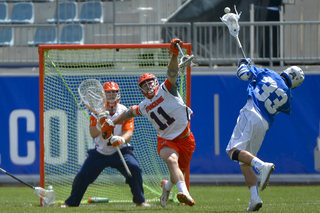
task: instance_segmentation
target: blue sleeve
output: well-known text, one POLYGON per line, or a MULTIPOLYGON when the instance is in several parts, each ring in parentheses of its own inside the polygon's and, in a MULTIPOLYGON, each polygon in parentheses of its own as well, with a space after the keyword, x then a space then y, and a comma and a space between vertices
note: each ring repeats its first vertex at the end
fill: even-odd
POLYGON ((254 81, 255 79, 255 78, 258 74, 259 73, 263 71, 263 69, 258 68, 253 65, 251 65, 250 70, 251 74, 252 72, 252 77, 254 81))

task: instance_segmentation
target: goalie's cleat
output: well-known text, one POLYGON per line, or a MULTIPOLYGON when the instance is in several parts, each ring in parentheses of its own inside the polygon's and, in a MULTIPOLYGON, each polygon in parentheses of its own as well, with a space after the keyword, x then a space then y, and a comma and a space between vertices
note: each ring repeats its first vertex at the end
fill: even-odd
POLYGON ((250 200, 249 203, 249 208, 248 206, 247 211, 259 211, 259 210, 262 206, 263 203, 261 199, 259 198, 261 197, 257 197, 253 200, 250 200))
POLYGON ((169 181, 167 180, 163 180, 161 183, 162 190, 162 194, 160 198, 160 203, 162 207, 165 207, 167 204, 170 193, 170 191, 167 191, 165 188, 165 184, 169 181))
POLYGON ((187 195, 181 192, 180 191, 177 195, 177 198, 180 203, 190 205, 188 206, 192 206, 196 203, 195 202, 191 196, 189 195, 187 195))
POLYGON ((269 178, 271 174, 275 169, 275 165, 272 163, 265 163, 265 164, 259 172, 260 174, 260 190, 263 191, 265 189, 269 182, 269 178))
POLYGON ((62 208, 66 208, 70 206, 69 205, 65 203, 64 203, 63 204, 62 203, 60 207, 62 208))
POLYGON ((138 206, 147 207, 151 207, 151 204, 147 202, 142 202, 144 203, 138 203, 136 204, 137 208, 138 206))

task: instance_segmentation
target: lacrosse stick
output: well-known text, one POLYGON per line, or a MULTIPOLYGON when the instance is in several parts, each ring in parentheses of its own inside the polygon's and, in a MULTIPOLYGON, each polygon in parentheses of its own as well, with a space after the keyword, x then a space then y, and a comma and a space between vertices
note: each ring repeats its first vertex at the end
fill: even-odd
MULTIPOLYGON (((82 101, 86 107, 94 113, 99 114, 105 112, 106 104, 107 103, 104 89, 99 81, 95 79, 89 79, 83 81, 78 88, 78 92, 82 101)), ((116 148, 126 170, 128 175, 132 178, 132 175, 119 148, 118 145, 116 148)))
POLYGON ((5 170, 1 168, 0 167, 0 171, 8 175, 22 183, 33 189, 34 189, 34 191, 37 195, 38 196, 42 199, 43 204, 47 205, 51 205, 54 202, 56 194, 54 190, 46 190, 41 187, 35 187, 17 178, 11 174, 9 173, 5 170))
POLYGON ((180 42, 176 42, 175 45, 179 49, 180 53, 182 56, 180 60, 179 66, 182 70, 187 67, 191 65, 192 64, 192 60, 196 57, 193 55, 184 55, 183 51, 181 49, 180 45, 178 43, 180 42))
POLYGON ((238 36, 240 28, 238 21, 242 12, 238 13, 236 9, 236 8, 235 4, 234 7, 236 14, 235 13, 231 13, 226 10, 224 10, 228 12, 221 18, 220 18, 222 22, 224 22, 227 26, 231 35, 236 39, 239 47, 241 51, 244 58, 246 58, 246 56, 243 49, 240 41, 238 36))

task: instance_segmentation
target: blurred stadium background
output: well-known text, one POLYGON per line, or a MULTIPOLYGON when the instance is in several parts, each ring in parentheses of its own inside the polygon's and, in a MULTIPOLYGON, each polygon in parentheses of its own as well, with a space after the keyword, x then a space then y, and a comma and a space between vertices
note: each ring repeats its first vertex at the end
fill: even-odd
MULTIPOLYGON (((237 6, 237 10, 242 12, 240 20, 241 29, 239 36, 245 51, 257 66, 268 66, 279 72, 289 65, 300 65, 306 74, 306 79, 302 86, 293 91, 292 116, 277 115, 276 122, 268 132, 258 156, 263 160, 275 163, 276 169, 270 179, 271 184, 318 184, 320 180, 320 132, 319 128, 320 114, 319 84, 320 80, 320 50, 319 31, 320 19, 319 14, 320 2, 311 0, 280 0, 268 1, 250 0, 246 1, 226 0, 137 0, 79 1, 39 0, 24 1, 16 0, 0 0, 0 92, 2 99, 0 120, 1 122, 0 167, 22 179, 35 185, 39 184, 39 67, 38 44, 120 44, 143 43, 168 43, 172 38, 177 37, 192 45, 192 53, 196 56, 195 65, 192 69, 191 88, 191 107, 195 113, 192 119, 192 130, 195 136, 197 145, 190 167, 190 184, 245 184, 238 164, 229 160, 224 150, 231 134, 239 111, 246 101, 246 83, 238 80, 235 75, 237 60, 242 57, 235 41, 230 35, 226 27, 220 20, 224 13, 223 9, 227 6, 234 12, 233 4, 237 6)), ((16 184, 15 180, 0 173, 0 185, 16 184)))

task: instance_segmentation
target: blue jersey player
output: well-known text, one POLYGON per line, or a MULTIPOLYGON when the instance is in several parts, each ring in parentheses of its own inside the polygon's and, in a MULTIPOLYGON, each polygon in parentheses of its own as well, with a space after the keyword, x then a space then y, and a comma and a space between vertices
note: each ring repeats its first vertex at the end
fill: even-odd
POLYGON ((290 102, 292 98, 291 90, 301 84, 304 80, 304 74, 301 68, 297 66, 293 66, 289 67, 279 74, 267 68, 258 68, 250 64, 251 59, 245 58, 239 60, 238 64, 237 77, 242 80, 246 81, 250 81, 249 85, 247 89, 248 93, 248 99, 246 104, 241 110, 237 119, 237 123, 234 129, 226 150, 230 159, 235 161, 239 161, 240 167, 248 187, 251 193, 251 198, 247 211, 257 211, 261 208, 263 203, 258 194, 258 187, 256 175, 252 168, 253 165, 260 174, 260 191, 266 188, 270 176, 275 167, 273 163, 264 162, 258 158, 256 156, 260 148, 266 132, 272 125, 274 120, 274 116, 280 112, 290 115, 291 109, 290 102))

